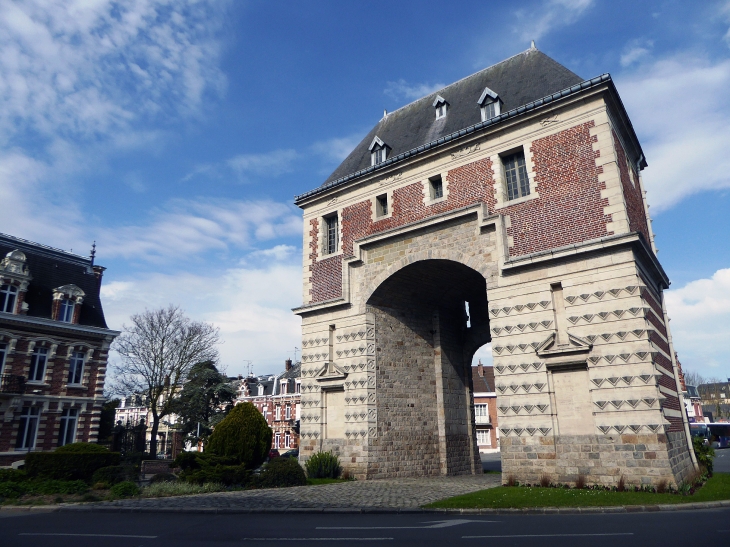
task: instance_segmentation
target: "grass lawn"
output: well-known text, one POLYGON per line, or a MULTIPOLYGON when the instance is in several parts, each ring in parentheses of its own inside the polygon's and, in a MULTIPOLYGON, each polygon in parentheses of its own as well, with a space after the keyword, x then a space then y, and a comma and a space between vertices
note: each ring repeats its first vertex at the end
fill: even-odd
POLYGON ((318 485, 335 483, 348 482, 348 479, 343 479, 321 478, 308 478, 307 481, 308 485, 318 485))
POLYGON ((730 500, 730 473, 716 473, 705 485, 689 497, 676 494, 662 494, 643 492, 620 492, 601 490, 584 490, 557 488, 525 487, 496 487, 442 500, 425 506, 427 508, 515 508, 538 507, 576 507, 599 506, 678 504, 723 500, 730 500))

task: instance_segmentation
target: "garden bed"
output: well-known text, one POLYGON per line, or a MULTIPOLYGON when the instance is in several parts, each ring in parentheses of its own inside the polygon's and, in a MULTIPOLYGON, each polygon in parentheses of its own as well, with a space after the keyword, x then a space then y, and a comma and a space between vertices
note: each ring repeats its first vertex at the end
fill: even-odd
POLYGON ((521 486, 502 486, 445 499, 425 506, 427 508, 498 508, 565 507, 591 507, 678 504, 726 500, 730 500, 730 473, 716 473, 691 495, 683 495, 676 493, 659 493, 643 491, 620 491, 601 489, 584 489, 553 487, 521 486))

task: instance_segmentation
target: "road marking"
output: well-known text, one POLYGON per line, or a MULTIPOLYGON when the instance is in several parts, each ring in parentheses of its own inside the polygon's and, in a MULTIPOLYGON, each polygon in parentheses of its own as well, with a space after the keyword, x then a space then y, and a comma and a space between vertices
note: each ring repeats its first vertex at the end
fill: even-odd
POLYGON ((455 520, 433 521, 429 521, 422 524, 435 523, 430 526, 385 526, 363 527, 315 527, 319 530, 374 530, 397 529, 426 529, 445 528, 470 523, 497 523, 501 521, 454 519, 455 520))
POLYGON ((327 537, 319 537, 315 538, 242 538, 242 541, 374 541, 393 540, 393 537, 366 538, 352 537, 343 538, 327 537))
POLYGON ((18 536, 59 536, 82 537, 96 537, 119 538, 133 538, 154 539, 159 536, 153 535, 129 535, 107 534, 96 534, 74 533, 19 533, 18 536))
POLYGON ((631 536, 635 533, 586 533, 584 534, 545 534, 523 535, 492 535, 470 536, 462 536, 462 539, 472 539, 495 538, 531 538, 554 537, 594 537, 617 536, 631 536))

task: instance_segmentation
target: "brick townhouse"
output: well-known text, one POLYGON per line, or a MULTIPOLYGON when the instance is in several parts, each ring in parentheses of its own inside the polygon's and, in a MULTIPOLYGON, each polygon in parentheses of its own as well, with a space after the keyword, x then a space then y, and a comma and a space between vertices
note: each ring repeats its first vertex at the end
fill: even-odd
POLYGON ((301 400, 300 387, 301 363, 293 363, 289 359, 285 361, 285 370, 277 375, 251 376, 243 378, 239 386, 239 395, 235 403, 250 402, 254 404, 262 414, 273 431, 272 442, 272 449, 282 450, 299 449, 299 432, 298 424, 300 417, 300 406, 301 400))
POLYGON ((479 452, 492 452, 498 450, 499 444, 499 436, 497 416, 497 398, 495 386, 494 366, 483 366, 480 360, 478 364, 471 367, 473 388, 473 395, 476 437, 479 452))
POLYGON ((85 257, 0 233, 0 417, 0 466, 7 466, 24 459, 28 451, 45 451, 74 442, 93 442, 97 440, 109 346, 119 333, 107 327, 100 299, 100 289, 104 268, 94 264, 93 256, 85 257))

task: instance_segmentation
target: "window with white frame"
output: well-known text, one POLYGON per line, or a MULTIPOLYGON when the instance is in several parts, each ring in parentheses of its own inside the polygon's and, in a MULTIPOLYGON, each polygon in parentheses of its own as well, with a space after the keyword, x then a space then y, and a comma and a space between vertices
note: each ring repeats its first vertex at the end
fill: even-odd
POLYGON ((436 119, 440 119, 445 117, 448 109, 448 104, 444 98, 439 95, 438 94, 433 103, 433 107, 435 108, 436 119))
POLYGON ((287 394, 288 389, 288 380, 283 378, 280 382, 280 392, 283 396, 283 394, 287 394))
POLYGON ((1 342, 0 343, 0 374, 2 374, 4 369, 4 365, 6 357, 8 351, 8 347, 7 343, 1 342))
POLYGON ((285 435, 285 448, 290 448, 291 444, 291 436, 289 432, 288 431, 285 435))
POLYGON ((299 394, 301 391, 301 382, 297 380, 295 388, 297 394, 299 394))
POLYGON ((443 198, 443 183, 441 175, 437 175, 429 178, 429 184, 430 200, 437 200, 443 198))
POLYGON ((486 87, 482 93, 478 101, 480 108, 482 121, 485 121, 501 114, 501 106, 502 102, 497 93, 486 87))
POLYGON ((15 286, 9 284, 0 285, 0 312, 11 313, 15 313, 18 290, 15 286))
POLYGON ((285 419, 287 420, 291 420, 291 405, 289 405, 287 404, 285 408, 285 419))
POLYGON ((372 151, 371 159, 372 165, 376 165, 384 162, 386 158, 386 148, 377 148, 372 151))
POLYGON ((280 419, 281 421, 281 407, 280 405, 276 405, 275 410, 275 420, 279 421, 280 419))
POLYGON ((502 159, 504 167, 507 188, 508 200, 512 200, 530 195, 530 188, 524 153, 521 149, 520 151, 504 157, 502 159))
POLYGON ((376 217, 383 217, 389 215, 388 198, 387 193, 376 197, 376 217))
POLYGON ((22 408, 19 424, 18 433, 16 444, 16 449, 30 450, 35 447, 40 414, 40 407, 26 406, 22 408))
POLYGON ((274 442, 274 448, 276 449, 280 449, 281 435, 280 433, 276 433, 275 435, 274 442))
POLYGON ((476 431, 477 435, 477 444, 481 446, 491 445, 490 430, 485 430, 479 429, 476 431))
POLYGON ((256 387, 258 387, 258 394, 259 396, 264 395, 264 391, 265 387, 262 385, 260 384, 256 387))
POLYGON ((72 353, 70 359, 68 379, 68 384, 81 384, 82 382, 85 353, 81 351, 76 351, 72 353))
POLYGON ((474 404, 476 424, 484 423, 489 423, 489 410, 487 404, 474 404))
POLYGON ((32 354, 29 372, 28 381, 33 382, 42 382, 45 377, 45 373, 48 355, 48 349, 43 347, 35 347, 32 354))
POLYGON ((482 121, 485 121, 492 118, 496 117, 499 113, 499 102, 489 102, 481 107, 482 121))
POLYGON ((73 300, 66 298, 61 299, 59 307, 58 320, 64 322, 70 323, 73 321, 73 317, 75 308, 75 303, 73 300))
POLYGON ((64 409, 61 416, 60 421, 59 442, 58 446, 64 446, 75 442, 78 418, 78 409, 71 408, 69 409, 64 409))
POLYGON ((324 217, 325 227, 324 254, 332 254, 338 251, 339 226, 337 213, 334 214, 324 217))
POLYGON ((267 406, 263 406, 261 411, 264 418, 268 423, 268 408, 267 406))

